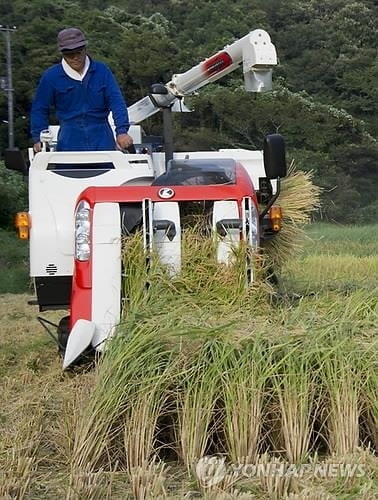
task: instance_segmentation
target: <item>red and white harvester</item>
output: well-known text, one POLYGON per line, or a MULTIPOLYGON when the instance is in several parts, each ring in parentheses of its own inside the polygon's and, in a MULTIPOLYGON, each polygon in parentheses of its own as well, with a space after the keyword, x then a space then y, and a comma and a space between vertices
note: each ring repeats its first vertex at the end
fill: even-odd
MULTIPOLYGON (((263 241, 276 235, 280 229, 280 208, 274 204, 279 194, 280 179, 286 175, 284 143, 281 136, 275 134, 265 137, 263 152, 241 149, 222 149, 218 151, 173 152, 170 111, 184 107, 183 98, 209 83, 217 80, 242 65, 246 90, 260 92, 270 90, 272 69, 277 63, 276 51, 267 32, 257 29, 184 73, 174 75, 169 83, 153 85, 151 94, 129 107, 131 126, 130 133, 134 138, 135 152, 127 154, 121 151, 56 152, 54 148, 57 127, 51 127, 40 135, 44 150, 36 155, 29 149, 29 162, 25 162, 21 152, 16 149, 6 151, 6 167, 21 171, 29 177, 29 212, 17 214, 17 224, 20 237, 30 240, 30 270, 40 311, 68 309, 70 314, 64 317, 58 326, 58 340, 60 351, 64 356, 63 367, 68 368, 90 346, 99 351, 103 350, 120 321, 122 298, 122 236, 138 229, 143 231, 145 252, 157 254, 173 275, 180 272, 181 256, 181 214, 192 202, 206 202, 210 209, 213 232, 217 242, 217 260, 226 264, 232 257, 234 247, 244 240, 253 252, 259 252, 263 241), (152 144, 154 138, 142 137, 140 122, 161 110, 164 117, 164 150, 159 152, 152 144)), ((246 265, 246 280, 252 282, 254 277, 253 258, 246 265)), ((49 321, 40 318, 47 330, 49 321)))

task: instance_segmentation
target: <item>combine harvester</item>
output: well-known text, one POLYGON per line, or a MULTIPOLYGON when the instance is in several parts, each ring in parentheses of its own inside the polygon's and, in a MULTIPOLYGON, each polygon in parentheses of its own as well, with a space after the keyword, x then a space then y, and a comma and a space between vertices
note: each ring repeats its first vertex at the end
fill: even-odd
MULTIPOLYGON (((154 251, 173 275, 180 272, 181 256, 181 214, 200 204, 205 205, 212 222, 211 227, 217 242, 217 258, 220 263, 228 263, 233 255, 233 249, 244 240, 253 252, 259 252, 264 241, 278 235, 282 215, 279 206, 274 204, 280 193, 280 179, 286 175, 285 151, 282 137, 276 134, 265 137, 263 152, 240 149, 224 149, 206 152, 173 152, 171 110, 183 108, 183 97, 191 94, 203 86, 217 80, 242 65, 246 90, 256 92, 271 90, 272 67, 277 64, 276 49, 264 30, 255 30, 184 73, 174 75, 170 83, 153 85, 151 94, 129 107, 132 134, 136 150, 128 155, 120 151, 54 152, 56 126, 41 134, 42 152, 35 154, 29 149, 29 165, 24 161, 22 153, 16 149, 6 151, 6 168, 20 171, 29 176, 29 212, 17 214, 16 223, 20 237, 30 241, 30 274, 34 282, 39 310, 68 309, 70 314, 62 319, 57 327, 59 350, 64 357, 63 368, 70 366, 90 347, 102 352, 108 338, 113 334, 120 320, 122 305, 122 236, 142 229, 146 257, 154 251), (159 110, 163 111, 164 133, 164 152, 156 151, 148 137, 143 138, 139 123, 159 110)), ((254 280, 254 258, 246 258, 246 284, 254 280)), ((53 324, 44 318, 39 318, 44 327, 55 337, 48 328, 53 324)))

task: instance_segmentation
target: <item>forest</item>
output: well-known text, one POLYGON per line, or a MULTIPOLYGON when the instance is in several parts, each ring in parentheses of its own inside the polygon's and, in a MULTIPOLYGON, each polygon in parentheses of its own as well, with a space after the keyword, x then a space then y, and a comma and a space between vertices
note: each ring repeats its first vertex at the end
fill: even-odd
MULTIPOLYGON (((350 223, 376 222, 378 203, 376 195, 378 148, 376 133, 378 128, 377 111, 378 96, 377 21, 378 6, 374 0, 236 0, 232 2, 224 0, 62 0, 0 0, 0 24, 18 27, 11 35, 14 96, 15 100, 15 144, 24 150, 30 145, 29 116, 32 97, 42 72, 60 59, 56 44, 56 33, 64 27, 77 26, 85 32, 89 41, 88 51, 91 56, 107 63, 115 74, 129 105, 149 93, 151 84, 169 81, 174 73, 182 72, 253 29, 260 28, 267 30, 278 51, 279 65, 274 71, 272 92, 258 95, 245 92, 242 82, 242 72, 237 71, 217 83, 208 86, 185 102, 194 112, 175 114, 175 145, 178 150, 216 149, 221 147, 260 148, 266 133, 281 133, 286 139, 288 161, 297 168, 314 172, 315 183, 322 188, 322 207, 316 217, 323 220, 350 223)), ((0 227, 8 226, 15 210, 25 203, 25 187, 21 180, 4 169, 0 164, 0 227)), ((7 94, 0 91, 0 155, 7 148, 7 94)), ((142 123, 147 134, 161 134, 161 115, 142 123)), ((5 42, 0 40, 0 75, 6 75, 6 59, 5 42)))

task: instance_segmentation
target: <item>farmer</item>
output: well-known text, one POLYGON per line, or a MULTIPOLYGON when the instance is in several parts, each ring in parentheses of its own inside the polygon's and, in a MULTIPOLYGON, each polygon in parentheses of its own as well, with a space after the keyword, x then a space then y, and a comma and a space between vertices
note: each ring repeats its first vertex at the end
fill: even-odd
POLYGON ((40 132, 48 128, 50 108, 54 110, 59 121, 60 127, 58 135, 57 151, 113 150, 117 148, 125 149, 132 145, 132 138, 128 135, 129 123, 127 107, 115 78, 111 71, 104 63, 93 60, 88 56, 86 51, 87 41, 82 31, 76 28, 70 27, 59 32, 57 37, 58 47, 62 55, 61 62, 47 69, 43 74, 40 81, 32 104, 31 117, 31 133, 34 143, 33 148, 35 152, 41 151, 40 132), (116 140, 108 121, 108 115, 111 110, 115 124, 116 140))

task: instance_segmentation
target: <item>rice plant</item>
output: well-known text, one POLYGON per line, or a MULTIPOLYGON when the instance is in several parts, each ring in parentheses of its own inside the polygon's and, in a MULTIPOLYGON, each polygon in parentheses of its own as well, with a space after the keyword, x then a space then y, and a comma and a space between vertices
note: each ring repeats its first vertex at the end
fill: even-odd
POLYGON ((86 468, 70 475, 69 483, 66 494, 66 500, 77 500, 83 498, 91 500, 96 500, 111 499, 111 481, 109 481, 107 476, 102 469, 95 472, 89 470, 86 468))
POLYGON ((230 344, 225 344, 226 354, 223 363, 219 363, 223 392, 222 397, 223 401, 225 449, 230 460, 234 463, 254 463, 259 453, 259 449, 262 438, 262 427, 264 416, 264 400, 266 396, 268 378, 271 368, 271 361, 264 342, 256 336, 253 341, 241 342, 240 345, 230 344))
MULTIPOLYGON (((296 481, 297 480, 289 475, 281 474, 270 474, 261 474, 259 477, 262 489, 269 499, 278 500, 282 498, 286 498, 294 488, 296 481)), ((259 464, 265 465, 272 464, 277 468, 281 465, 284 466, 284 461, 279 457, 274 458, 267 453, 265 453, 259 457, 259 464)))
POLYGON ((320 189, 311 182, 312 176, 311 172, 296 171, 292 163, 289 169, 288 176, 281 181, 282 185, 281 192, 278 203, 281 206, 283 215, 282 228, 278 235, 272 240, 267 242, 264 249, 267 253, 268 262, 275 268, 280 267, 298 254, 303 246, 306 236, 303 230, 303 226, 309 222, 312 214, 319 206, 320 189))
POLYGON ((361 373, 356 366, 356 359, 352 352, 345 346, 345 341, 337 343, 336 342, 328 349, 326 349, 320 361, 322 384, 324 388, 326 401, 325 412, 328 444, 330 452, 340 456, 344 456, 356 451, 359 444, 359 428, 360 406, 359 404, 362 384, 361 373))
POLYGON ((131 486, 131 491, 134 498, 140 500, 147 500, 152 498, 156 498, 160 499, 167 498, 167 493, 165 485, 166 479, 167 468, 165 464, 160 462, 156 463, 155 461, 146 461, 146 462, 131 469, 129 473, 131 486))
MULTIPOLYGON (((123 319, 114 338, 110 341, 97 368, 95 387, 87 406, 82 409, 72 448, 71 489, 80 491, 87 487, 74 479, 81 469, 90 477, 104 471, 126 471, 131 495, 135 498, 167 497, 170 471, 164 460, 167 449, 185 471, 187 479, 208 498, 242 498, 246 491, 236 477, 227 475, 212 488, 204 487, 194 473, 197 461, 208 454, 221 453, 227 463, 247 464, 257 462, 302 463, 325 442, 328 454, 347 457, 358 451, 361 443, 361 416, 365 416, 370 442, 376 442, 377 409, 375 403, 376 379, 373 374, 374 356, 365 356, 368 346, 373 346, 376 299, 372 289, 352 290, 340 300, 340 290, 324 290, 322 294, 274 303, 271 299, 274 291, 259 272, 252 287, 245 287, 245 262, 248 250, 243 244, 235 251, 231 265, 219 265, 216 260, 215 241, 201 225, 184 229, 182 244, 182 265, 180 274, 173 276, 160 264, 156 255, 145 256, 140 233, 129 238, 124 243, 124 298, 123 319), (162 433, 161 425, 170 425, 169 432, 162 433), (269 454, 260 455, 268 446, 269 454)), ((284 263, 298 251, 302 232, 300 228, 318 202, 318 190, 313 187, 307 174, 293 172, 283 184, 281 203, 285 215, 282 232, 276 243, 265 248, 275 265, 284 266, 299 276, 298 262, 284 263)), ((271 498, 329 498, 328 492, 314 486, 303 490, 294 477, 266 476, 250 484, 271 498)), ((308 278, 315 269, 308 269, 302 272, 308 278)))
POLYGON ((365 349, 364 364, 362 374, 366 382, 363 389, 363 394, 361 403, 364 409, 365 424, 367 428, 367 445, 370 445, 372 449, 378 450, 378 369, 378 342, 377 340, 371 344, 365 345, 365 349))
MULTIPOLYGON (((74 450, 74 466, 79 468, 90 464, 95 467, 105 459, 108 453, 113 454, 110 447, 112 438, 120 431, 121 420, 130 408, 131 402, 135 402, 137 395, 143 397, 144 384, 149 377, 158 377, 164 372, 170 356, 160 338, 157 338, 154 326, 139 324, 124 335, 119 334, 111 345, 99 367, 98 380, 90 402, 77 428, 74 450), (94 434, 97 439, 91 439, 94 434), (147 373, 147 379, 143 376, 147 373)), ((146 391, 150 391, 148 385, 146 391)))
MULTIPOLYGON (((171 388, 175 383, 177 375, 177 365, 170 359, 162 359, 162 363, 146 365, 137 382, 138 388, 133 394, 129 394, 128 406, 123 417, 123 438, 125 458, 130 484, 135 498, 141 499, 165 495, 164 485, 166 470, 166 466, 156 457, 159 453, 159 445, 157 441, 158 427, 158 420, 168 412, 167 407, 171 388)), ((134 382, 128 381, 129 385, 134 382)))
POLYGON ((281 354, 282 358, 272 378, 274 391, 279 403, 280 427, 286 456, 289 463, 299 463, 311 452, 311 440, 316 416, 315 407, 316 403, 317 373, 311 356, 300 343, 288 343, 281 354))
POLYGON ((205 342, 188 367, 177 390, 177 410, 178 418, 177 439, 179 447, 179 453, 188 472, 192 471, 193 466, 205 455, 213 433, 218 424, 217 401, 220 397, 219 386, 220 380, 219 373, 216 369, 217 359, 223 348, 215 339, 205 342))

